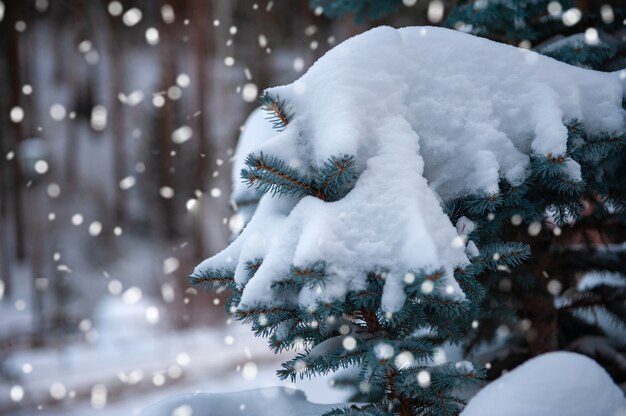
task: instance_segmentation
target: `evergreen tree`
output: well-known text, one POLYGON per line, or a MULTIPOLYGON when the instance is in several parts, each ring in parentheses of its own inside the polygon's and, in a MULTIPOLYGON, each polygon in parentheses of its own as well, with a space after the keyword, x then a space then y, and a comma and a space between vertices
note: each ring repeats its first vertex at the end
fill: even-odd
POLYGON ((321 8, 324 14, 329 17, 334 18, 342 16, 346 14, 354 13, 358 20, 365 20, 363 19, 376 20, 399 10, 403 3, 402 0, 310 0, 310 5, 312 9, 321 8))
MULTIPOLYGON (((467 216, 476 226, 469 238, 481 247, 481 255, 491 252, 497 257, 507 253, 502 244, 513 244, 533 255, 516 267, 484 268, 477 277, 486 291, 476 323, 465 339, 466 352, 471 353, 484 343, 502 342, 500 350, 488 357, 491 378, 537 354, 558 349, 573 349, 591 356, 601 363, 617 382, 626 381, 626 345, 621 337, 626 323, 626 252, 622 244, 626 239, 625 184, 622 178, 625 160, 624 137, 618 133, 587 134, 580 120, 567 120, 569 132, 567 158, 534 158, 529 180, 520 187, 512 188, 503 182, 500 193, 490 200, 470 199, 449 202, 449 214, 452 219, 467 216), (584 182, 572 184, 555 171, 565 164, 569 157, 581 166, 584 182), (601 278, 585 278, 589 272, 599 274, 601 278)), ((523 0, 518 1, 481 0, 460 2, 450 10, 444 24, 449 27, 496 41, 524 47, 572 65, 604 71, 615 71, 626 67, 626 45, 623 22, 626 17, 626 10, 615 1, 602 2, 523 0)), ((372 14, 369 2, 331 1, 311 0, 311 7, 323 6, 325 15, 331 17, 354 12, 358 18, 377 18, 401 9, 398 1, 390 0, 376 2, 376 13, 372 14)))
MULTIPOLYGON (((292 349, 299 351, 296 357, 284 363, 278 373, 279 378, 295 380, 334 372, 340 369, 355 368, 358 372, 357 380, 350 379, 364 397, 375 398, 372 404, 335 409, 326 415, 456 415, 465 403, 458 393, 464 387, 478 383, 484 377, 484 370, 476 368, 469 362, 440 362, 434 359, 439 344, 444 340, 458 343, 476 315, 477 302, 483 290, 470 277, 474 271, 473 267, 457 268, 451 277, 443 269, 423 270, 407 270, 403 278, 406 299, 401 309, 393 313, 384 311, 382 306, 383 288, 388 271, 382 268, 369 270, 364 288, 348 291, 344 299, 333 301, 317 301, 314 307, 303 307, 298 301, 298 295, 308 289, 320 294, 333 276, 330 263, 319 261, 305 267, 292 265, 287 275, 278 277, 271 286, 272 301, 248 306, 241 299, 243 286, 236 283, 236 266, 217 268, 199 266, 190 277, 190 284, 209 290, 230 290, 232 296, 226 307, 239 320, 251 324, 256 335, 269 338, 269 346, 276 352, 292 349), (456 278, 467 297, 451 296, 451 278, 456 278)), ((241 176, 250 187, 272 199, 314 197, 326 202, 339 201, 349 193, 358 177, 355 157, 350 155, 333 156, 320 168, 310 168, 307 175, 290 167, 284 160, 262 154, 248 154, 241 176)), ((279 131, 285 128, 294 115, 288 102, 266 93, 259 99, 275 129, 279 131)), ((259 258, 244 265, 249 283, 265 259, 259 258)), ((498 261, 488 260, 488 264, 515 264, 524 254, 513 254, 498 261)))
MULTIPOLYGON (((530 247, 533 256, 521 266, 509 271, 492 271, 481 274, 480 280, 487 289, 487 295, 480 310, 480 326, 469 334, 466 344, 468 352, 485 342, 493 342, 499 330, 511 331, 492 365, 489 377, 497 377, 502 370, 511 368, 536 354, 559 349, 575 349, 598 360, 618 382, 626 381, 626 369, 622 363, 625 358, 626 346, 610 326, 624 327, 626 323, 626 252, 621 245, 626 239, 625 184, 621 178, 626 160, 623 135, 586 135, 580 121, 570 120, 569 127, 568 155, 581 165, 585 185, 567 190, 564 186, 552 184, 552 195, 543 191, 545 179, 539 179, 550 169, 535 162, 533 180, 522 201, 509 207, 506 202, 493 210, 487 221, 474 218, 479 224, 476 238, 485 241, 505 240, 522 242, 530 247), (591 271, 606 275, 593 284, 584 276, 591 271), (553 206, 554 197, 562 202, 553 206)), ((626 10, 610 6, 611 2, 537 1, 502 2, 498 1, 465 2, 450 11, 446 24, 476 35, 515 45, 519 44, 569 64, 599 70, 617 70, 626 67, 626 48, 623 26, 626 10)))

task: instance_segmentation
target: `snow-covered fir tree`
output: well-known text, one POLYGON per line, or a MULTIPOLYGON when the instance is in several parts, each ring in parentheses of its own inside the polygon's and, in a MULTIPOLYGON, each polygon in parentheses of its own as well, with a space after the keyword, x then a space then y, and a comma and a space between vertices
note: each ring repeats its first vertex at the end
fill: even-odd
MULTIPOLYGON (((577 191, 567 195, 569 208, 565 211, 556 210, 540 189, 533 190, 534 199, 547 201, 539 204, 533 201, 535 212, 531 216, 529 208, 495 209, 492 223, 483 229, 493 229, 491 238, 520 241, 528 244, 533 254, 529 260, 509 273, 493 272, 483 274, 480 279, 487 289, 488 294, 481 308, 480 327, 471 333, 466 342, 469 351, 482 344, 498 338, 498 331, 510 332, 492 364, 491 376, 498 376, 503 369, 509 369, 530 357, 546 351, 561 349, 577 350, 591 356, 601 363, 618 382, 626 379, 626 370, 622 364, 626 349, 615 326, 622 327, 626 324, 626 278, 626 253, 622 245, 626 237, 624 207, 626 187, 621 179, 625 158, 623 135, 621 131, 599 132, 585 128, 583 119, 569 120, 569 136, 566 153, 581 166, 583 182, 577 191)), ((447 23, 470 33, 496 40, 532 48, 540 53, 577 66, 608 71, 626 68, 624 30, 625 9, 608 4, 581 4, 577 2, 524 1, 516 2, 485 1, 461 5, 451 11, 447 23)))
MULTIPOLYGON (((295 379, 356 366, 361 390, 378 389, 384 394, 368 406, 337 410, 334 414, 456 415, 464 402, 457 395, 460 387, 479 381, 483 372, 467 362, 439 363, 433 357, 437 340, 462 341, 469 330, 479 331, 486 313, 506 315, 512 308, 494 304, 493 281, 506 297, 513 285, 525 285, 531 301, 552 303, 551 279, 529 267, 552 256, 548 243, 557 237, 565 238, 583 216, 582 198, 590 193, 607 213, 621 211, 625 185, 616 179, 623 169, 624 111, 624 78, 621 73, 603 73, 571 66, 532 52, 446 29, 419 27, 396 29, 381 27, 349 40, 331 50, 294 83, 265 91, 261 102, 272 115, 275 133, 261 132, 264 139, 251 146, 241 175, 247 185, 263 194, 249 223, 227 249, 200 264, 190 277, 193 285, 233 292, 228 308, 239 319, 252 323, 255 333, 268 337, 273 350, 299 348, 297 357, 283 364, 279 377, 295 379)), ((549 340, 541 316, 531 320, 539 349, 549 340)))
MULTIPOLYGON (((533 254, 523 266, 505 271, 486 271, 477 276, 487 291, 476 327, 468 334, 465 345, 468 354, 486 343, 500 342, 502 349, 480 360, 490 361, 489 377, 493 377, 535 355, 557 349, 573 349, 589 355, 600 362, 618 382, 626 380, 626 347, 621 339, 626 321, 626 278, 626 253, 621 245, 626 239, 626 232, 623 206, 625 197, 621 169, 624 161, 623 138, 620 131, 599 133, 583 126, 583 119, 564 120, 570 133, 566 154, 580 165, 583 181, 575 192, 558 189, 556 196, 545 195, 541 183, 535 183, 529 198, 512 207, 499 203, 491 209, 487 219, 460 210, 456 215, 471 217, 477 226, 472 238, 487 242, 516 241, 524 244, 533 254), (553 208, 557 196, 563 209, 553 208)), ((445 23, 448 27, 500 42, 522 47, 576 66, 605 71, 617 71, 626 67, 625 9, 616 2, 599 2, 532 0, 509 1, 482 0, 460 2, 448 12, 445 23)), ((386 0, 372 4, 365 2, 311 0, 311 7, 322 7, 327 16, 334 17, 347 13, 355 13, 357 17, 373 19, 401 10, 401 1, 386 0)))

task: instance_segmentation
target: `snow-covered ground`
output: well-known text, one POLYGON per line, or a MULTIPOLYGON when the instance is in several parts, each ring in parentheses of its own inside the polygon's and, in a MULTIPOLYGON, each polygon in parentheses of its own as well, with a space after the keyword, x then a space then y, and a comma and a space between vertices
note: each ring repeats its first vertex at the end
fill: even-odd
POLYGON ((604 369, 591 359, 583 355, 566 352, 558 352, 545 354, 530 360, 508 373, 493 381, 473 398, 463 412, 461 416, 556 416, 586 416, 590 415, 615 416, 626 416, 626 400, 623 393, 613 382, 604 369))
MULTIPOLYGON (((30 415, 37 410, 38 415, 100 415, 137 414, 142 408, 174 395, 194 392, 221 393, 272 386, 295 386, 287 381, 281 382, 275 375, 281 361, 289 358, 288 354, 274 355, 267 346, 265 340, 253 337, 249 328, 234 322, 219 328, 204 327, 182 331, 171 331, 158 330, 146 321, 144 304, 127 305, 113 299, 106 300, 105 320, 93 323, 100 331, 99 340, 91 344, 86 343, 73 345, 62 349, 48 349, 17 352, 6 358, 5 365, 16 377, 13 381, 0 383, 0 397, 19 399, 19 401, 1 400, 0 413, 8 415, 30 415)), ((297 388, 305 391, 309 400, 320 403, 344 402, 348 394, 331 386, 328 377, 311 381, 297 382, 297 388)))
MULTIPOLYGON (((547 353, 533 359, 495 380, 473 397, 461 415, 466 416, 595 416, 626 416, 626 399, 621 391, 612 381, 608 375, 597 363, 585 356, 568 352, 547 353)), ((288 390, 274 388, 223 394, 190 394, 174 396, 148 407, 141 416, 155 416, 185 414, 199 416, 237 414, 263 416, 320 415, 332 406, 315 404, 310 396, 307 402, 304 395, 288 390)))

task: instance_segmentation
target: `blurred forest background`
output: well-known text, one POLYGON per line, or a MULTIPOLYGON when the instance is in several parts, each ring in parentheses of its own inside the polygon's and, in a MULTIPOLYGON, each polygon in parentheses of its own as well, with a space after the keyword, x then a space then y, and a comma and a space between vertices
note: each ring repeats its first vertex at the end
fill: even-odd
MULTIPOLYGON (((235 149, 242 126, 266 87, 294 82, 322 55, 341 41, 384 23, 395 27, 442 23, 457 0, 403 0, 399 12, 380 20, 362 21, 350 15, 331 20, 302 0, 0 0, 0 415, 100 415, 137 414, 143 407, 177 393, 198 391, 232 391, 278 384, 274 371, 285 358, 272 355, 263 339, 254 339, 248 329, 230 320, 223 310, 221 295, 201 293, 188 287, 187 276, 198 262, 222 249, 242 225, 229 203, 235 149)), ((330 403, 345 400, 348 395, 320 380, 298 383, 311 401, 330 403)), ((606 4, 620 8, 621 1, 575 0, 583 15, 606 4)))
POLYGON ((262 384, 263 374, 271 385, 277 360, 245 330, 230 327, 219 298, 189 289, 186 277, 199 261, 223 248, 238 224, 228 206, 234 150, 239 130, 264 87, 295 81, 315 60, 340 41, 382 23, 398 26, 441 22, 449 2, 414 1, 388 21, 356 23, 352 16, 330 21, 303 1, 187 0, 0 0, 0 231, 0 414, 76 414, 135 413, 147 404, 178 391, 239 389, 262 384), (262 360, 272 360, 264 374, 262 360))

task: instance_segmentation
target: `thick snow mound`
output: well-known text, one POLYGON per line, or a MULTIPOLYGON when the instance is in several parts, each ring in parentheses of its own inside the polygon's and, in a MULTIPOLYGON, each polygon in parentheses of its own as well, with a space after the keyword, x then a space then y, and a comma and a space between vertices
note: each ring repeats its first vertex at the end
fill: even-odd
MULTIPOLYGON (((235 281, 243 290, 241 303, 247 305, 276 301, 270 285, 288 276, 291 265, 304 267, 319 260, 325 261, 333 277, 321 293, 305 287, 298 298, 305 307, 320 300, 341 299, 347 291, 364 289, 366 272, 376 269, 388 270, 383 297, 383 309, 397 311, 404 303, 403 276, 411 269, 445 268, 450 276, 454 267, 468 262, 463 244, 440 202, 469 194, 497 194, 501 178, 518 185, 526 178, 531 154, 549 157, 565 155, 568 135, 567 121, 580 120, 589 133, 624 133, 623 88, 617 73, 602 73, 570 66, 538 54, 447 29, 430 27, 391 28, 382 26, 345 41, 324 55, 295 83, 270 89, 268 93, 285 101, 296 113, 286 128, 249 151, 282 159, 292 168, 307 175, 333 156, 355 155, 360 177, 351 191, 340 201, 326 202, 310 196, 303 198, 263 196, 252 220, 240 236, 227 249, 202 263, 196 270, 236 267, 235 281), (262 264, 250 281, 244 263, 263 258, 262 264)), ((581 180, 580 165, 568 159, 564 172, 574 181, 581 180)), ((453 296, 464 296, 452 278, 448 284, 453 296)))
POLYGON ((587 416, 591 415, 604 416, 626 416, 626 400, 621 390, 613 382, 604 369, 591 359, 582 355, 566 352, 556 352, 542 355, 528 361, 519 367, 495 380, 477 394, 468 404, 460 416, 587 416))
POLYGON ((249 416, 318 416, 340 405, 330 405, 316 404, 308 402, 304 393, 300 391, 283 387, 266 388, 232 393, 217 394, 207 393, 195 393, 176 396, 155 404, 142 411, 141 416, 226 416, 232 415, 249 416))
POLYGON ((233 177, 231 200, 238 205, 244 204, 250 201, 256 203, 260 196, 258 191, 247 186, 241 179, 240 174, 241 170, 245 168, 245 159, 248 154, 265 141, 276 135, 276 132, 268 121, 266 112, 259 108, 251 113, 245 122, 243 130, 239 136, 232 168, 232 179, 233 177))

